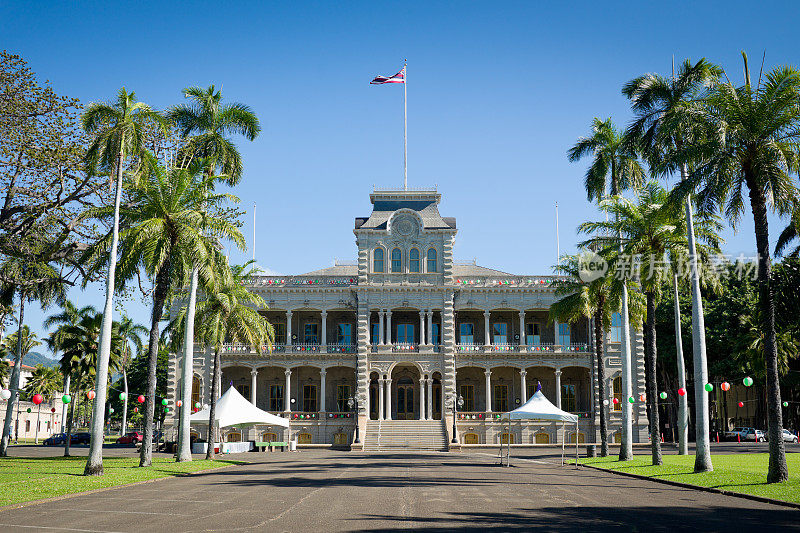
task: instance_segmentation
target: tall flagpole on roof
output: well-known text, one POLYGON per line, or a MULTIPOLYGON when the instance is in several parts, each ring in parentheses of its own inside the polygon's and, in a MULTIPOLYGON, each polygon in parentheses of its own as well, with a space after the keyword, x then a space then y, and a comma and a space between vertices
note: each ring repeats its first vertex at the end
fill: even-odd
POLYGON ((253 261, 255 261, 255 252, 256 230, 256 204, 254 201, 253 214, 253 232, 252 251, 253 261))
POLYGON ((404 190, 408 191, 407 190, 407 60, 404 60, 403 74, 404 96, 404 190))
POLYGON ((558 204, 556 200, 555 205, 555 219, 556 231, 557 257, 557 264, 560 264, 560 248, 559 231, 558 208, 558 204))

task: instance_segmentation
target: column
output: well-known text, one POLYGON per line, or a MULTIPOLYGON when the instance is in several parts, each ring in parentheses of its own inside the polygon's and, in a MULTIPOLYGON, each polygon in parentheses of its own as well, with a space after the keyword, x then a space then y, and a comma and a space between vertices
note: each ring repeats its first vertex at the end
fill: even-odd
POLYGON ((285 369, 285 385, 284 396, 285 404, 284 411, 288 413, 291 409, 290 396, 291 398, 290 387, 291 369, 285 369))
POLYGON ((561 398, 561 377, 562 371, 558 368, 555 372, 556 397, 556 405, 560 410, 562 405, 561 398))
POLYGON ((554 320, 554 343, 552 344, 556 345, 559 344, 559 322, 556 320, 554 320))
POLYGON ((429 379, 421 377, 419 383, 419 420, 425 420, 425 384, 429 379))
MULTIPOLYGON (((428 344, 434 344, 433 331, 433 310, 427 310, 427 319, 428 325, 427 329, 428 333, 428 344)), ((441 327, 440 330, 441 332, 441 327)))
POLYGON ((385 318, 385 313, 382 309, 378 311, 379 324, 378 345, 383 345, 385 342, 384 326, 385 318))
POLYGON ((519 339, 520 337, 519 344, 520 346, 524 346, 527 344, 525 334, 525 310, 519 312, 519 339))
POLYGON ((385 397, 386 401, 386 407, 385 420, 392 420, 392 402, 391 385, 392 379, 387 377, 385 381, 386 391, 385 397))
POLYGON ((319 404, 319 411, 323 413, 326 412, 326 369, 322 368, 320 371, 320 381, 319 404))
POLYGON ((427 402, 427 413, 426 420, 433 420, 432 411, 433 404, 432 397, 432 390, 433 378, 430 376, 426 383, 427 385, 427 392, 426 396, 427 402))
POLYGON ((384 402, 385 386, 385 379, 382 377, 378 377, 378 420, 384 420, 384 408, 385 400, 384 402))
POLYGON ((490 339, 490 311, 486 310, 484 313, 485 340, 485 345, 488 346, 491 344, 490 339))
POLYGON ((527 373, 525 369, 520 370, 521 384, 521 400, 523 404, 527 401, 527 388, 526 377, 527 373))
MULTIPOLYGON (((286 346, 290 348, 292 344, 292 311, 290 310, 286 312, 286 346)), ((286 350, 289 351, 291 350, 286 350)))
POLYGON ((426 340, 425 315, 425 311, 421 310, 419 313, 420 327, 419 344, 424 345, 430 344, 426 340))
POLYGON ((387 310, 386 313, 386 324, 385 328, 386 332, 386 339, 385 344, 391 346, 392 344, 392 325, 391 320, 392 310, 387 310))
POLYGON ((327 311, 323 310, 321 313, 321 348, 324 349, 327 347, 327 311))
POLYGON ((257 395, 256 391, 258 370, 254 368, 251 372, 251 403, 256 406, 257 395))
POLYGON ((487 369, 485 372, 485 381, 486 395, 485 393, 486 401, 486 405, 485 412, 491 412, 492 400, 491 402, 492 397, 491 386, 491 369, 487 369))

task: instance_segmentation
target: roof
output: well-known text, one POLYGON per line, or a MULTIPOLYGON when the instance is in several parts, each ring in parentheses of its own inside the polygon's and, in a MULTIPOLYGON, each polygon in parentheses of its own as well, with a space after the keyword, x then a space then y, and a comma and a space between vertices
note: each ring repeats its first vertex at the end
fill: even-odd
MULTIPOLYGON (((217 400, 215 418, 220 428, 227 427, 244 427, 259 424, 267 424, 289 427, 289 420, 259 409, 245 398, 231 385, 226 392, 217 400)), ((210 411, 207 407, 190 416, 190 424, 208 424, 210 416, 210 411)))
POLYGON ((301 274, 301 276, 358 276, 358 265, 337 265, 301 274))
POLYGON ((516 420, 522 419, 537 420, 552 420, 566 422, 578 422, 578 416, 574 414, 563 411, 551 403, 542 393, 540 388, 525 404, 514 410, 502 415, 503 420, 509 419, 516 420))
POLYGON ((385 191, 376 191, 371 194, 370 199, 374 207, 372 214, 368 217, 356 217, 355 222, 355 229, 386 229, 388 221, 395 212, 401 209, 409 209, 417 212, 423 222, 423 229, 456 229, 456 221, 454 217, 443 218, 439 213, 438 206, 441 196, 434 190, 409 191, 403 190, 389 190, 385 191))
POLYGON ((505 272, 473 264, 453 264, 453 276, 507 276, 511 277, 516 275, 505 272))

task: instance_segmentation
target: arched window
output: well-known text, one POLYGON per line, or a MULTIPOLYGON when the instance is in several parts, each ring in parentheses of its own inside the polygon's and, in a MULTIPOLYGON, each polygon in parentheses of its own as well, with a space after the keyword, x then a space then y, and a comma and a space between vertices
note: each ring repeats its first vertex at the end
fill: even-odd
POLYGON ((399 248, 394 248, 391 253, 391 271, 394 273, 398 273, 402 272, 402 267, 401 252, 399 248))
POLYGON ((419 250, 415 248, 411 248, 409 255, 409 272, 416 273, 420 273, 420 259, 419 250))
POLYGON ((373 272, 380 273, 384 272, 384 252, 382 248, 376 248, 373 253, 373 272))
POLYGON ((432 248, 427 251, 427 272, 437 272, 437 254, 436 249, 432 248))
POLYGON ((613 383, 613 394, 612 398, 618 399, 617 403, 613 403, 613 411, 621 411, 622 409, 623 392, 622 391, 622 380, 621 376, 619 376, 614 378, 613 383))

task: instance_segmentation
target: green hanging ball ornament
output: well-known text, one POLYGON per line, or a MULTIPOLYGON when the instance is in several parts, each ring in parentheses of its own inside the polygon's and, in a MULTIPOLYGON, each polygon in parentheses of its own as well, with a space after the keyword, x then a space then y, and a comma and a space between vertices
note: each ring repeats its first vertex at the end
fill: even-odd
POLYGON ((714 391, 713 390, 713 384, 709 383, 706 383, 704 387, 704 389, 708 392, 714 391))
POLYGON ((164 407, 164 412, 167 413, 169 412, 169 407, 164 407))
POLYGON ((783 403, 783 407, 788 407, 788 405, 789 405, 787 401, 784 401, 783 403))
POLYGON ((31 413, 32 409, 31 411, 31 408, 27 408, 27 413, 31 413))
POLYGON ((168 404, 168 400, 163 398, 161 402, 163 406, 167 406, 168 404))
POLYGON ((661 392, 659 395, 659 397, 663 400, 667 399, 667 393, 665 392, 661 392))
POLYGON ((753 379, 750 377, 748 376, 743 379, 743 384, 747 387, 753 385, 753 379))
POLYGON ((119 399, 122 401, 124 401, 126 399, 127 395, 125 392, 121 392, 119 395, 119 399))
POLYGON ((195 402, 195 405, 194 405, 196 409, 200 409, 201 407, 201 406, 200 402, 195 402))
POLYGON ((62 401, 64 404, 68 404, 70 403, 72 399, 70 395, 66 394, 62 396, 62 401))
POLYGON ((629 403, 633 404, 635 401, 634 396, 633 398, 632 396, 628 398, 629 403))
POLYGON ((109 414, 113 414, 114 413, 114 409, 113 408, 109 408, 109 414))

